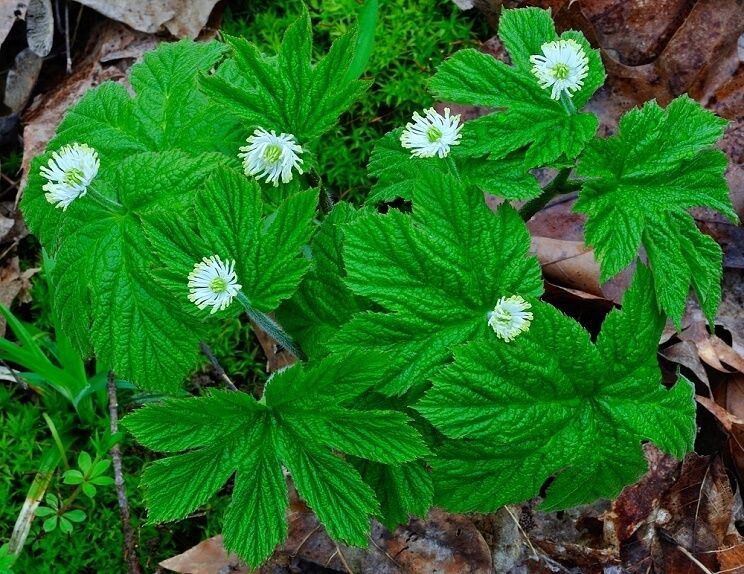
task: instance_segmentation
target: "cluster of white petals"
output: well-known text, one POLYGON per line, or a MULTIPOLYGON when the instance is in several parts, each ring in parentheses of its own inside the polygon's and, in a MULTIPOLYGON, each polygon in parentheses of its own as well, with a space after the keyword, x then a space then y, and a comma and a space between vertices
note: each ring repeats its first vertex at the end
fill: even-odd
POLYGON ((303 153, 302 147, 296 143, 295 135, 283 133, 277 135, 274 130, 268 131, 259 127, 246 141, 247 145, 240 148, 239 156, 243 161, 243 167, 246 175, 260 178, 265 177, 266 183, 271 183, 276 187, 281 179, 282 183, 289 183, 293 177, 292 171, 296 169, 301 175, 303 171, 301 165, 303 161, 298 155, 303 153))
POLYGON ((53 153, 47 165, 40 168, 40 175, 49 181, 42 188, 45 193, 46 199, 56 207, 60 207, 64 210, 76 199, 86 194, 88 187, 97 174, 100 166, 97 151, 86 144, 73 143, 65 146, 53 153))
POLYGON ((498 301, 493 311, 488 313, 488 323, 493 329, 498 337, 507 342, 509 342, 521 333, 527 331, 533 318, 533 314, 527 310, 531 308, 531 304, 519 296, 513 296, 509 297, 501 297, 498 301))
POLYGON ((408 122, 400 138, 401 146, 411 150, 411 155, 415 157, 432 157, 436 155, 442 158, 446 157, 449 153, 451 146, 459 144, 461 137, 460 131, 462 127, 459 114, 451 116, 449 108, 445 108, 444 115, 440 115, 433 107, 424 111, 425 116, 421 116, 418 112, 414 112, 412 122, 408 122))
POLYGON ((228 307, 242 287, 238 282, 237 275, 234 270, 235 262, 230 260, 223 262, 216 254, 195 264, 194 268, 188 277, 188 284, 189 292, 188 299, 202 309, 212 305, 211 315, 228 307))
POLYGON ((546 42, 541 47, 542 55, 532 55, 529 61, 533 64, 532 72, 537 78, 541 88, 552 88, 551 99, 558 100, 563 92, 570 96, 572 92, 578 91, 583 85, 583 80, 587 77, 589 69, 587 56, 580 44, 571 39, 546 42))

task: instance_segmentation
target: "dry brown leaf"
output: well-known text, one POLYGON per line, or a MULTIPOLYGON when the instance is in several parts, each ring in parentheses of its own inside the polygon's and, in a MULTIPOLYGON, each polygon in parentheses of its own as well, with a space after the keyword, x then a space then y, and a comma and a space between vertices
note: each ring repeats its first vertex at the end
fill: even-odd
POLYGON ((583 13, 594 26, 599 44, 616 59, 627 65, 636 66, 650 62, 656 59, 675 31, 687 16, 695 0, 657 0, 653 2, 609 2, 605 0, 580 0, 575 3, 580 6, 583 13))
POLYGON ((28 4, 28 0, 0 0, 0 45, 4 42, 14 24, 18 20, 24 20, 26 13, 28 4))
MULTIPOLYGON (((727 382, 724 388, 723 404, 727 412, 740 419, 744 419, 744 376, 740 375, 736 375, 727 382)), ((744 425, 736 423, 731 425, 728 443, 729 451, 740 478, 744 478, 744 425)))
MULTIPOLYGON (((660 572, 701 573, 700 565, 712 572, 720 570, 716 554, 743 541, 736 530, 734 523, 737 516, 734 512, 735 495, 731 488, 727 474, 720 457, 700 456, 691 452, 685 458, 678 472, 678 478, 669 486, 670 473, 666 473, 662 489, 655 485, 650 490, 651 504, 642 505, 642 510, 650 509, 647 519, 642 521, 641 512, 636 515, 636 521, 627 523, 632 527, 624 532, 630 536, 620 542, 623 561, 631 573, 660 572), (629 533, 636 524, 636 529, 629 533)), ((644 483, 643 479, 630 489, 636 489, 644 483)))
POLYGON ((267 360, 266 368, 267 372, 271 373, 294 364, 297 360, 290 352, 280 347, 276 341, 267 334, 255 323, 251 321, 251 325, 258 341, 263 350, 267 360))
MULTIPOLYGON (((690 369, 700 381, 709 387, 710 383, 704 364, 721 373, 731 373, 732 369, 744 373, 744 357, 738 349, 728 344, 717 335, 709 333, 708 324, 701 311, 695 302, 691 301, 682 323, 683 329, 679 334, 671 324, 666 327, 661 344, 676 337, 679 341, 660 350, 660 354, 667 359, 690 369)), ((717 324, 726 325, 726 316, 719 316, 716 321, 717 324)))
POLYGON ((248 574, 252 571, 234 555, 228 555, 224 548, 222 534, 205 540, 183 553, 158 563, 160 567, 181 574, 248 574))
POLYGON ((26 35, 29 48, 39 57, 44 58, 50 53, 52 47, 54 36, 54 21, 51 0, 29 0, 26 15, 26 35))
POLYGON ((702 362, 696 345, 691 341, 685 340, 660 350, 661 356, 675 363, 686 367, 692 371, 698 379, 702 382, 709 388, 710 382, 702 362))
POLYGON ((704 406, 709 412, 715 416, 717 420, 721 423, 726 431, 731 432, 736 425, 744 425, 744 420, 734 415, 719 405, 711 399, 697 395, 695 398, 697 402, 704 406))
POLYGON ((24 110, 39 77, 43 63, 43 59, 36 54, 29 48, 25 48, 16 55, 13 68, 8 71, 5 88, 4 99, 4 104, 14 112, 19 113, 24 110))
MULTIPOLYGON (((31 278, 40 270, 37 268, 31 268, 24 271, 20 270, 18 257, 12 257, 4 267, 0 268, 0 304, 8 308, 17 298, 25 302, 31 285, 31 278)), ((4 336, 6 328, 6 321, 4 317, 0 316, 0 336, 4 336)))
POLYGON ((93 9, 116 21, 126 24, 135 30, 147 33, 155 33, 164 28, 177 37, 184 37, 195 38, 206 24, 213 9, 218 0, 142 0, 135 2, 128 0, 80 0, 80 3, 93 9))
POLYGON ((641 526, 654 524, 662 497, 675 481, 679 474, 680 463, 671 456, 664 453, 651 445, 644 445, 644 453, 649 465, 649 471, 636 483, 626 487, 616 499, 612 502, 610 510, 605 514, 603 524, 605 541, 618 550, 641 526))
POLYGON ((537 256, 547 277, 557 283, 599 296, 603 295, 599 282, 599 267, 594 258, 592 249, 585 246, 583 242, 532 236, 530 253, 537 256))
POLYGON ((744 543, 740 544, 737 544, 728 548, 718 551, 717 555, 720 567, 720 573, 735 574, 744 574, 744 543))
POLYGON ((425 519, 414 518, 405 526, 401 526, 392 534, 379 525, 375 525, 371 537, 378 552, 370 552, 365 565, 365 573, 389 572, 391 574, 405 574, 413 572, 437 572, 443 574, 490 574, 492 570, 491 552, 483 537, 470 520, 464 516, 446 513, 438 509, 432 509, 425 519))
POLYGON ((108 80, 118 81, 124 83, 128 69, 147 51, 157 46, 159 40, 152 36, 133 31, 120 24, 106 21, 99 24, 91 33, 92 40, 85 51, 86 55, 85 59, 77 63, 72 74, 68 76, 53 90, 36 98, 23 117, 25 124, 23 135, 24 148, 23 161, 23 178, 19 189, 24 188, 26 175, 31 159, 42 152, 54 133, 63 116, 82 96, 86 91, 108 80), (110 54, 124 51, 128 52, 124 59, 112 62, 110 54))
POLYGON ((435 508, 424 519, 412 518, 408 524, 390 532, 376 521, 372 522, 369 547, 365 550, 350 547, 333 542, 317 519, 298 498, 295 490, 290 487, 290 509, 288 513, 289 531, 288 538, 260 570, 261 574, 272 574, 277 572, 316 571, 363 574, 421 574, 435 572, 442 574, 492 574, 491 552, 483 537, 471 521, 463 515, 449 514, 435 508))

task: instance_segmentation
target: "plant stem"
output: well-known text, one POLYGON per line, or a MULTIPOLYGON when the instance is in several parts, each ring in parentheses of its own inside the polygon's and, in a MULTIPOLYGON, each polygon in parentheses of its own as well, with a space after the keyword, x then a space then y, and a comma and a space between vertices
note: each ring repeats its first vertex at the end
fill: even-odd
POLYGON ((526 203, 519 211, 521 216, 525 222, 529 221, 535 214, 548 204, 550 200, 559 195, 568 193, 580 189, 580 182, 568 179, 572 168, 563 168, 556 176, 543 190, 542 194, 526 203))
POLYGON ((215 370, 229 388, 233 391, 238 391, 238 389, 228 376, 222 367, 219 363, 209 347, 204 341, 200 341, 200 348, 202 352, 209 360, 215 370))
POLYGON ((561 92, 560 100, 562 104, 568 115, 573 115, 576 113, 576 109, 571 97, 565 90, 561 92))
POLYGON ((99 205, 108 211, 115 211, 117 212, 122 211, 123 206, 119 203, 106 197, 93 189, 92 187, 89 187, 86 193, 89 197, 99 205))
POLYGON ((56 446, 58 449, 62 460, 64 464, 65 469, 69 469, 69 463, 66 454, 66 450, 63 444, 60 436, 57 430, 56 426, 50 417, 46 413, 42 413, 42 416, 47 424, 49 428, 56 446))
POLYGON ((448 155, 446 158, 447 163, 451 173, 452 173, 459 181, 460 177, 459 171, 455 162, 454 158, 448 155))
MULTIPOLYGON (((124 538, 124 557, 128 565, 128 574, 142 574, 136 551, 134 534, 130 519, 130 514, 124 481, 123 477, 120 446, 118 442, 111 447, 111 453, 115 480, 115 484, 122 522, 122 526, 124 538)), ((107 378, 107 388, 109 403, 110 427, 111 436, 115 436, 118 431, 118 405, 115 380, 113 371, 109 371, 107 378)))
POLYGON ((299 360, 307 361, 307 357, 297 343, 270 317, 264 313, 255 309, 250 302, 244 293, 241 290, 236 296, 238 300, 243 306, 248 316, 254 323, 299 360))

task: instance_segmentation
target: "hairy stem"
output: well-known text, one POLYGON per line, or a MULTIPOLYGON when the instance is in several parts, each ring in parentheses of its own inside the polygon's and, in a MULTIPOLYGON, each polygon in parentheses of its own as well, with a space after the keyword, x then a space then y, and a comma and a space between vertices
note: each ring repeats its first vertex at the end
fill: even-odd
MULTIPOLYGON (((123 477, 120 446, 118 442, 111 447, 111 453, 115 480, 115 484, 122 522, 122 526, 124 538, 124 557, 128 565, 128 574, 142 574, 135 547, 135 538, 130 519, 130 514, 124 481, 123 477)), ((110 430, 112 437, 118 432, 118 405, 114 373, 109 371, 107 379, 107 389, 109 402, 110 430)))
POLYGON ((548 204, 550 200, 559 195, 566 194, 580 189, 580 182, 568 179, 572 168, 563 168, 556 176, 543 190, 542 194, 526 203, 519 211, 521 216, 525 222, 530 220, 535 214, 548 204))
POLYGON ((222 378, 226 385, 233 391, 238 391, 238 389, 228 376, 222 367, 219 363, 209 347, 204 341, 200 341, 200 348, 203 354, 207 357, 220 378, 222 378))
POLYGON ((454 158, 448 155, 446 158, 446 160, 450 171, 459 181, 460 177, 459 171, 455 162, 454 158))
POLYGON ((562 104, 568 115, 572 115, 576 114, 576 109, 571 97, 566 90, 562 90, 560 97, 560 100, 562 104))
POLYGON ((108 211, 122 211, 123 207, 120 203, 110 199, 96 191, 92 187, 88 187, 86 194, 95 202, 101 207, 108 211))
POLYGON ((248 316, 254 323, 299 360, 307 361, 307 357, 298 344, 270 317, 264 313, 255 309, 246 296, 241 290, 236 296, 238 300, 243 306, 248 316))

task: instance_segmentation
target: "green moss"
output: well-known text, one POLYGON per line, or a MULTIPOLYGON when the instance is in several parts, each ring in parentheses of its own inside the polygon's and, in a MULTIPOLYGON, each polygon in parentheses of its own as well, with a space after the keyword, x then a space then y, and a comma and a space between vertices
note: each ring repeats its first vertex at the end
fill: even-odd
MULTIPOLYGON (((406 0, 392 0, 380 3, 375 42, 367 74, 374 79, 374 84, 350 112, 341 117, 339 125, 324 141, 328 144, 318 151, 322 173, 335 196, 354 201, 361 198, 369 188, 365 167, 375 141, 387 132, 409 121, 413 112, 432 105, 433 101, 425 89, 426 81, 445 58, 460 48, 475 44, 474 35, 487 36, 487 30, 469 19, 449 0, 423 0, 417 3, 406 0)), ((299 14, 302 4, 299 0, 244 0, 232 2, 226 10, 222 29, 229 34, 242 36, 267 49, 277 50, 285 27, 299 14)), ((309 0, 307 4, 315 31, 315 50, 317 54, 324 53, 335 38, 346 32, 355 20, 362 2, 355 0, 309 0)))

